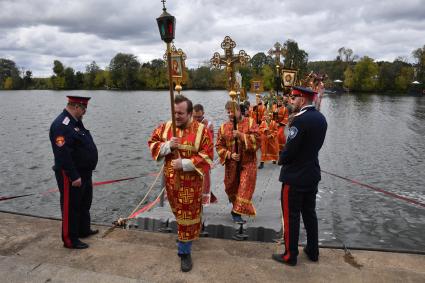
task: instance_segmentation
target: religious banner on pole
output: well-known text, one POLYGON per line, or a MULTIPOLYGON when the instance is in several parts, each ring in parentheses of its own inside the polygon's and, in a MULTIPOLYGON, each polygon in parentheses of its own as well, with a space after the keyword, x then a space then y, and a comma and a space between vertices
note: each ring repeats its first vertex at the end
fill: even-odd
MULTIPOLYGON (((187 80, 187 74, 185 65, 186 55, 180 48, 178 50, 173 44, 171 47, 171 74, 172 80, 175 85, 175 89, 180 93, 181 89, 182 89, 181 84, 185 84, 187 80)), ((167 54, 163 54, 165 55, 163 57, 165 61, 167 58, 167 54)))
POLYGON ((297 79, 297 70, 289 69, 283 69, 281 72, 281 77, 283 86, 286 87, 292 87, 296 85, 297 79))
POLYGON ((251 80, 250 83, 250 91, 256 93, 262 93, 264 90, 264 85, 263 80, 251 80))

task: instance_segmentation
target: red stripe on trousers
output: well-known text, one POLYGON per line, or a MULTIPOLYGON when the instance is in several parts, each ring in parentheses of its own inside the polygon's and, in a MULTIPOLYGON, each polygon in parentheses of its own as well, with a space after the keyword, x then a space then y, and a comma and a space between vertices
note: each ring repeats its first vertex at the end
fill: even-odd
POLYGON ((282 198, 284 211, 283 212, 284 216, 284 220, 285 246, 285 254, 283 258, 286 261, 288 261, 290 257, 290 247, 289 242, 290 244, 289 217, 289 198, 288 200, 290 187, 288 184, 285 184, 283 190, 283 200, 282 198))
POLYGON ((71 241, 69 237, 69 179, 66 175, 64 171, 62 171, 64 185, 63 190, 63 219, 62 228, 63 238, 66 246, 69 247, 71 246, 71 241))

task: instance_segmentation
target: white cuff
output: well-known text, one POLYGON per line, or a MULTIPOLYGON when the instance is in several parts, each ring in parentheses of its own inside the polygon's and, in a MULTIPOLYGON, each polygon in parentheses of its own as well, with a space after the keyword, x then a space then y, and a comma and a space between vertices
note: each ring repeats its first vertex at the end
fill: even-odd
POLYGON ((187 159, 182 159, 182 165, 183 171, 187 172, 188 171, 194 171, 195 169, 195 167, 192 161, 193 160, 187 159))
POLYGON ((170 141, 168 141, 160 145, 160 151, 159 155, 162 156, 169 155, 167 154, 171 153, 170 141))

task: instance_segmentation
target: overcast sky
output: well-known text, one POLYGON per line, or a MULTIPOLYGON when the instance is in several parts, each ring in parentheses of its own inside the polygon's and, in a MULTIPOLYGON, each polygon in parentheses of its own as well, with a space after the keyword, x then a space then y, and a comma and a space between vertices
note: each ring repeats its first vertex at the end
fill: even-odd
MULTIPOLYGON (((283 43, 288 39, 293 39, 308 53, 310 61, 334 59, 337 55, 337 50, 343 46, 353 49, 354 53, 361 57, 366 55, 377 60, 393 61, 397 56, 404 56, 412 63, 411 51, 425 45, 425 0, 328 0, 314 1, 292 0, 232 0, 168 0, 166 4, 168 12, 177 18, 175 45, 186 52, 188 67, 198 67, 210 59, 215 51, 222 53, 220 45, 227 34, 237 43, 235 51, 243 49, 251 56, 259 52, 267 52, 277 41, 283 43)), ((19 67, 32 70, 35 77, 52 76, 53 60, 58 59, 65 65, 81 71, 92 61, 96 61, 101 68, 105 68, 118 52, 135 54, 141 63, 163 56, 165 45, 160 39, 158 28, 155 20, 162 12, 162 2, 158 0, 0 0, 0 57, 14 60, 19 67)))

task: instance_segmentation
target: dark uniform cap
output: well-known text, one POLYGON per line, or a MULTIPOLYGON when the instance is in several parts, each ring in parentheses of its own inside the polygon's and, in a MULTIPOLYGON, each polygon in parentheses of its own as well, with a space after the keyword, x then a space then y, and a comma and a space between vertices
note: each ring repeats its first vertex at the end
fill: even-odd
POLYGON ((88 101, 92 98, 90 97, 73 96, 67 96, 68 100, 68 103, 75 103, 85 105, 87 106, 88 105, 88 101))
POLYGON ((318 93, 312 90, 313 89, 303 87, 295 86, 296 87, 292 87, 291 95, 294 96, 300 96, 302 97, 313 96, 317 94, 318 93))

